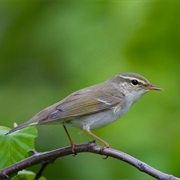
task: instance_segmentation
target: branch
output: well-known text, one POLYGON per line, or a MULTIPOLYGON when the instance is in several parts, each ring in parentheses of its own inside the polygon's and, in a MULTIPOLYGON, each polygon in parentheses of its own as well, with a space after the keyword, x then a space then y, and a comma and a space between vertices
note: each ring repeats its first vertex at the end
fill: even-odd
MULTIPOLYGON (((108 148, 102 150, 102 147, 99 146, 94 143, 96 142, 91 142, 87 144, 84 144, 76 145, 74 149, 76 153, 87 152, 103 155, 115 158, 121 160, 130 164, 138 169, 143 172, 148 174, 153 177, 157 179, 164 180, 180 180, 180 178, 175 177, 175 176, 164 173, 160 171, 133 157, 123 152, 114 149, 108 148)), ((70 147, 67 147, 50 151, 46 152, 38 153, 37 152, 28 158, 25 159, 12 165, 1 170, 0 171, 0 179, 4 178, 9 178, 9 176, 17 172, 26 168, 43 162, 45 164, 53 161, 60 157, 66 156, 72 154, 73 154, 71 145, 70 147)))

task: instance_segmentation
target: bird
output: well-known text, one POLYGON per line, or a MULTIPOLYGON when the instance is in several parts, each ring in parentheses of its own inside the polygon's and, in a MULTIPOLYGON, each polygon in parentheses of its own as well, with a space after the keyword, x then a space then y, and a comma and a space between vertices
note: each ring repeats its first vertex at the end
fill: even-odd
POLYGON ((109 143, 108 143, 93 133, 92 134, 92 130, 101 128, 108 125, 113 122, 117 120, 127 112, 130 108, 142 95, 151 90, 162 90, 162 88, 156 86, 151 84, 147 79, 140 75, 135 73, 129 72, 125 72, 116 75, 112 77, 104 82, 88 87, 84 88, 72 93, 62 100, 46 108, 38 113, 27 121, 15 127, 9 131, 6 135, 13 133, 23 128, 30 126, 45 124, 61 124, 64 128, 65 131, 68 137, 73 151, 75 147, 75 144, 71 138, 66 126, 71 126, 79 128, 103 144, 105 149, 110 147, 109 143))

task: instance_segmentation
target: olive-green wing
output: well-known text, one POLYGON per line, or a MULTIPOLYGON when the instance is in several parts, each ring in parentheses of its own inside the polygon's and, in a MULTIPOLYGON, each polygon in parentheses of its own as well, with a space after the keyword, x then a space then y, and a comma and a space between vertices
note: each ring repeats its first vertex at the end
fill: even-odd
POLYGON ((58 122, 55 120, 62 121, 67 121, 80 116, 87 115, 104 111, 111 109, 122 103, 123 99, 123 94, 119 92, 119 90, 115 89, 117 88, 112 86, 112 84, 103 84, 105 83, 83 89, 76 92, 68 96, 68 97, 61 101, 49 107, 48 107, 37 114, 29 120, 10 130, 7 134, 9 134, 13 132, 28 126, 31 125, 41 124, 50 122, 53 123, 58 122))
MULTIPOLYGON (((57 120, 63 119, 63 121, 69 120, 73 118, 85 115, 96 113, 110 109, 114 107, 122 102, 122 95, 121 97, 119 91, 116 92, 116 89, 113 94, 109 91, 106 92, 102 91, 91 90, 87 91, 83 89, 72 94, 62 101, 54 105, 55 107, 51 106, 50 108, 53 108, 53 112, 49 112, 46 117, 42 118, 39 119, 38 124, 40 123, 44 123, 51 122, 57 120)), ((46 111, 48 110, 47 108, 46 111)))

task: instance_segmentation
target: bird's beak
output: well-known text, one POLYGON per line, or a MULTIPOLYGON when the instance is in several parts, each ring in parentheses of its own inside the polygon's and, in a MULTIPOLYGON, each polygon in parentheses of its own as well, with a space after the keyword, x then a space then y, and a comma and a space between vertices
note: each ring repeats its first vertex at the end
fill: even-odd
POLYGON ((154 85, 149 84, 149 85, 146 86, 146 89, 149 90, 163 90, 163 89, 154 85))

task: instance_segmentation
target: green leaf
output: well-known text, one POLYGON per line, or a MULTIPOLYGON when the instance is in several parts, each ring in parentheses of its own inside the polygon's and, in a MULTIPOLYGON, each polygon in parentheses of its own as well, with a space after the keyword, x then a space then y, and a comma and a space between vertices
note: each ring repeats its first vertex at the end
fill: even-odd
MULTIPOLYGON (((34 180, 34 179, 36 175, 35 173, 31 171, 23 170, 24 171, 19 171, 17 175, 11 178, 11 180, 34 180)), ((37 180, 46 180, 46 178, 45 177, 41 177, 37 180)))
POLYGON ((34 126, 28 127, 18 131, 11 134, 5 135, 10 129, 6 127, 0 126, 0 157, 1 161, 0 165, 0 169, 4 168, 27 157, 28 157, 28 152, 35 149, 34 146, 34 141, 37 136, 37 131, 35 127, 34 126))

